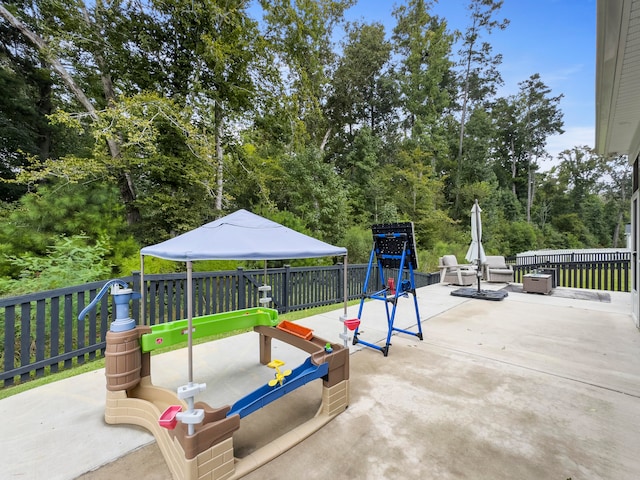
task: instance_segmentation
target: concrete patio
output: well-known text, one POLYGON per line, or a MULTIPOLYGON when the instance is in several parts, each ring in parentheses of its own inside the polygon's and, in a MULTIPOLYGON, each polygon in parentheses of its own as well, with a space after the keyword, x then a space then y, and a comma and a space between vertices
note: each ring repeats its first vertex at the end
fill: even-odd
MULTIPOLYGON (((351 346, 350 408, 315 434, 244 479, 404 478, 473 479, 640 479, 640 458, 633 448, 640 439, 640 334, 631 320, 630 294, 611 292, 574 292, 563 288, 548 296, 511 291, 506 299, 500 302, 467 299, 450 295, 453 286, 435 285, 418 289, 418 299, 425 340, 401 334, 394 336, 388 357, 367 347, 351 346)), ((44 386, 0 401, 3 424, 0 446, 3 479, 103 479, 120 478, 171 479, 170 473, 151 435, 138 427, 103 423, 105 388, 104 369, 44 386)), ((194 347, 194 381, 207 383, 207 391, 197 398, 215 406, 229 404, 272 378, 274 372, 258 363, 257 335, 253 332, 194 347)), ((314 382, 243 419, 234 441, 236 456, 246 455, 313 416, 319 404, 319 386, 314 382)), ((187 381, 186 351, 182 349, 152 357, 152 381, 173 390, 187 381)), ((363 340, 379 342, 387 336, 383 302, 366 303, 361 326, 363 340)), ((319 336, 338 343, 341 310, 300 320, 319 336)), ((416 318, 412 300, 401 299, 395 324, 415 331, 416 318)), ((284 344, 274 344, 274 356, 293 366, 303 361, 305 354, 284 344)), ((504 284, 483 284, 483 288, 504 288, 504 284)), ((349 308, 349 316, 356 316, 358 306, 349 308)))

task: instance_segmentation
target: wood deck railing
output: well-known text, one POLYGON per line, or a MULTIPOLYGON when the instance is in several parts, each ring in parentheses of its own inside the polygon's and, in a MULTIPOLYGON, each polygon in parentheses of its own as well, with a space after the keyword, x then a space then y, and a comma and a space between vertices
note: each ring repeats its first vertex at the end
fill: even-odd
MULTIPOLYGON (((105 337, 109 327, 112 305, 111 295, 105 295, 98 303, 96 309, 89 312, 83 321, 78 321, 77 316, 95 297, 107 280, 72 287, 0 299, 0 388, 74 366, 103 356, 106 346, 105 337)), ((287 267, 268 269, 265 280, 265 270, 244 270, 240 268, 234 271, 193 273, 193 315, 197 316, 259 306, 260 293, 257 288, 265 283, 271 286, 272 307, 283 313, 342 302, 344 298, 344 274, 342 264, 326 267, 287 267)), ((186 274, 144 275, 146 324, 152 325, 186 318, 186 274)), ((347 277, 347 299, 360 299, 368 265, 349 265, 347 277)), ((415 273, 416 286, 421 287, 439 282, 439 274, 415 273)), ((120 279, 132 285, 134 291, 141 292, 141 276, 137 273, 120 279)), ((140 300, 133 300, 131 306, 131 316, 140 324, 140 300)), ((388 272, 389 275, 397 276, 397 272, 388 272)))

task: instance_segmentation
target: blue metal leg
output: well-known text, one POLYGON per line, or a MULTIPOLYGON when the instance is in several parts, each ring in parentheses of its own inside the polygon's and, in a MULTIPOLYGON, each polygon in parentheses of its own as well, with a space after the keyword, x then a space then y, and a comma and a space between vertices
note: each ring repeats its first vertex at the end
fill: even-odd
MULTIPOLYGON (((366 298, 384 301, 388 328, 385 346, 381 346, 364 341, 359 338, 359 329, 362 323, 354 330, 353 345, 359 344, 381 351, 385 357, 388 355, 391 344, 391 337, 394 331, 418 337, 422 341, 423 335, 416 293, 413 266, 410 261, 408 266, 410 277, 408 289, 402 281, 402 277, 405 266, 405 261, 407 257, 407 246, 406 241, 401 255, 386 255, 387 258, 393 258, 400 261, 398 277, 396 283, 396 289, 393 295, 389 295, 389 289, 385 287, 384 289, 372 294, 367 294, 369 282, 371 277, 371 271, 376 253, 381 253, 375 251, 375 243, 371 253, 361 300, 358 314, 358 318, 362 321, 362 315, 364 303, 366 298), (400 296, 408 296, 409 293, 413 295, 414 304, 418 329, 418 333, 398 328, 394 326, 395 317, 397 309, 397 301, 400 296), (393 304, 391 312, 389 310, 389 303, 393 304)), ((385 285, 383 264, 380 257, 378 257, 378 267, 380 282, 385 285)), ((380 256, 385 258, 385 253, 380 256)))

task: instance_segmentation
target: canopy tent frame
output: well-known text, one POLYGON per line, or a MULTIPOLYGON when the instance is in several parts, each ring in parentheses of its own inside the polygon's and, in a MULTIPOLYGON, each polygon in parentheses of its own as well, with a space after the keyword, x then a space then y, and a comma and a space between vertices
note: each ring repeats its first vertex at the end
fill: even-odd
POLYGON ((189 384, 193 384, 193 335, 193 261, 204 260, 265 260, 265 282, 267 260, 285 260, 307 258, 338 257, 343 255, 343 279, 344 315, 346 316, 348 305, 348 289, 347 282, 348 260, 346 248, 331 245, 244 210, 239 210, 231 214, 181 235, 155 245, 145 247, 140 250, 141 273, 141 320, 146 326, 146 301, 144 277, 144 257, 148 256, 186 263, 187 317, 188 380, 189 384))

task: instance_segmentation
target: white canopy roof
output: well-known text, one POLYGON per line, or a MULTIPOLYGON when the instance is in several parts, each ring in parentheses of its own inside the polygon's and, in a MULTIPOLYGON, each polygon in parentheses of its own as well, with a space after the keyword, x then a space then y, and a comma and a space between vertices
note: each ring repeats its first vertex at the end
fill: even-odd
POLYGON ((265 260, 324 257, 329 256, 347 256, 347 248, 337 247, 305 235, 242 209, 176 237, 154 245, 142 248, 140 254, 176 261, 215 260, 265 260))

